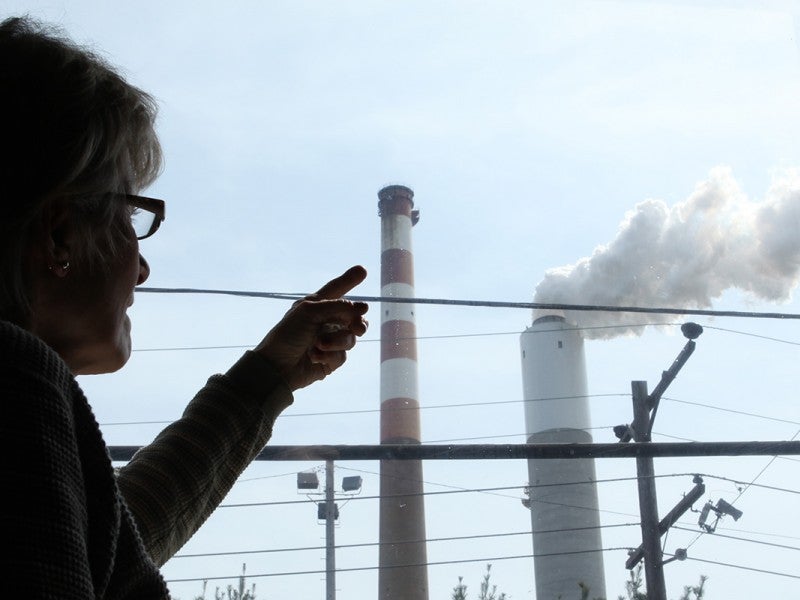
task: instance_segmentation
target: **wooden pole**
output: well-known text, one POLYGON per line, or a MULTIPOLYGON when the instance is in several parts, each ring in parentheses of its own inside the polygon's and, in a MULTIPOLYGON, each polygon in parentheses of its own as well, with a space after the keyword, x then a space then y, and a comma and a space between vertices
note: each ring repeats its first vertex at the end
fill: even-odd
MULTIPOLYGON (((660 542, 659 522, 654 473, 654 462, 652 457, 636 457, 643 551, 644 555, 646 584, 648 600, 667 600, 660 542)), ((649 443, 650 408, 646 381, 632 381, 632 394, 634 417, 632 425, 635 443, 649 443)))

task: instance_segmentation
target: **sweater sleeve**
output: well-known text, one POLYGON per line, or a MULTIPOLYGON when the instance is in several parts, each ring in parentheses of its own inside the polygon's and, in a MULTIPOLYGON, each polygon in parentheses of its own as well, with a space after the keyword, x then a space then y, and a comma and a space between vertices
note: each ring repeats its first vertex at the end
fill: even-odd
POLYGON ((240 474, 251 462, 270 438, 275 418, 293 402, 291 391, 270 363, 254 352, 247 352, 226 374, 212 376, 186 408, 182 417, 159 434, 153 442, 139 451, 118 473, 118 485, 136 522, 143 541, 154 562, 160 566, 175 554, 206 520, 226 495, 240 474))

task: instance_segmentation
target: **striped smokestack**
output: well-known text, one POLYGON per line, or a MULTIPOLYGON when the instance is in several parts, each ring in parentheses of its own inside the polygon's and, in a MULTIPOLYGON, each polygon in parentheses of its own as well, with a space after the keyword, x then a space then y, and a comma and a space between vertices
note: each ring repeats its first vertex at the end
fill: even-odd
MULTIPOLYGON (((380 527, 379 600, 395 600, 401 598, 428 599, 427 560, 423 489, 422 464, 419 460, 382 460, 380 468, 380 527)), ((420 425, 417 373, 416 332, 414 312, 415 304, 383 302, 381 306, 381 444, 420 444, 420 425)), ((381 275, 381 296, 388 298, 414 298, 414 287, 411 230, 418 220, 418 211, 413 209, 413 191, 405 186, 393 185, 382 189, 378 192, 382 234, 381 275)))

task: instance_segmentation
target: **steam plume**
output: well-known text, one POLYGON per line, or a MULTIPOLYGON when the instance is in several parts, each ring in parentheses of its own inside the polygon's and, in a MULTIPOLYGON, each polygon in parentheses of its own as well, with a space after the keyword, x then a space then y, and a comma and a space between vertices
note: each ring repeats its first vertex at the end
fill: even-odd
MULTIPOLYGON (((726 166, 711 170, 707 179, 699 183, 687 199, 671 207, 661 200, 647 199, 625 215, 615 239, 574 264, 548 270, 535 290, 535 302, 656 307, 707 308, 728 289, 737 288, 753 298, 776 302, 788 301, 800 277, 800 170, 786 170, 775 176, 763 200, 755 203, 747 198, 726 166)), ((582 327, 628 324, 638 322, 661 323, 674 322, 674 316, 591 312, 567 311, 564 317, 582 327)), ((608 338, 626 334, 642 335, 643 327, 588 329, 584 335, 589 338, 608 338)))

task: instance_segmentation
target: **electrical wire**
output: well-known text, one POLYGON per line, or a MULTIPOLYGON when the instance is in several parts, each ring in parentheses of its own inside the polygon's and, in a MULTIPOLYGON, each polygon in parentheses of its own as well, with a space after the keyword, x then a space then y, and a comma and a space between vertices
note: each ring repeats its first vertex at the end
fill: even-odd
MULTIPOLYGON (((664 327, 681 325, 677 323, 664 323, 652 322, 650 323, 624 324, 572 327, 565 327, 557 329, 541 329, 532 333, 539 334, 557 331, 585 331, 609 329, 627 329, 659 326, 664 327)), ((435 335, 423 336, 410 336, 393 338, 397 341, 421 341, 445 339, 451 339, 519 335, 524 332, 517 331, 435 335)), ((255 344, 240 344, 236 345, 187 346, 152 348, 143 348, 133 349, 132 352, 186 351, 197 350, 240 349, 252 348, 255 344)), ((380 338, 363 338, 358 340, 359 344, 381 342, 380 338)))
MULTIPOLYGON (((481 488, 460 488, 445 490, 397 494, 393 495, 347 496, 349 500, 378 500, 390 498, 404 498, 426 496, 450 495, 464 493, 483 493, 500 491, 533 489, 557 487, 628 481, 635 481, 637 477, 621 477, 590 481, 564 482, 528 485, 501 486, 481 488)), ((272 501, 260 502, 219 504, 219 508, 235 508, 299 504, 303 504, 317 501, 311 500, 272 501)), ((587 507, 564 505, 574 508, 584 508, 588 510, 597 510, 587 507)), ((542 500, 536 500, 536 502, 549 503, 542 500)), ((660 475, 654 477, 665 477, 668 475, 660 475)), ((409 480, 401 478, 394 478, 402 480, 409 480)), ((503 496, 518 499, 517 497, 503 496)))
MULTIPOLYGON (((635 481, 640 478, 634 477, 603 478, 592 482, 582 481, 527 485, 499 486, 482 488, 465 488, 415 480, 413 482, 453 488, 452 489, 391 495, 347 496, 348 501, 357 500, 379 500, 389 498, 427 497, 468 493, 484 493, 521 501, 521 497, 495 493, 500 491, 517 490, 532 490, 545 488, 618 482, 635 481)), ((229 503, 220 504, 218 508, 245 508, 292 505, 318 503, 317 499, 310 498, 301 500, 265 501, 261 502, 229 503)), ((636 517, 637 515, 615 511, 600 510, 596 508, 532 498, 531 503, 553 505, 584 510, 636 517)), ((800 495, 800 491, 759 484, 752 482, 751 486, 800 495)), ((653 475, 654 479, 694 476, 697 473, 673 473, 669 474, 653 475)), ((739 484, 744 483, 729 478, 707 474, 698 474, 702 477, 727 481, 739 484)), ((376 475, 376 473, 352 468, 346 470, 376 475)), ((396 479, 407 480, 403 478, 396 479)))
MULTIPOLYGON (((671 435, 663 433, 655 432, 650 432, 654 435, 682 441, 687 442, 697 442, 698 440, 694 439, 671 435)), ((795 458, 787 456, 777 456, 776 458, 780 460, 795 462, 800 462, 800 459, 795 458)))
MULTIPOLYGON (((617 306, 557 303, 517 302, 448 299, 387 297, 377 296, 354 296, 350 295, 343 298, 353 301, 362 302, 401 304, 418 304, 502 308, 517 308, 533 310, 550 310, 602 312, 622 312, 652 314, 695 315, 722 317, 735 317, 773 319, 800 319, 800 314, 790 313, 712 310, 659 307, 617 306)), ((235 290, 219 290, 195 288, 172 288, 138 287, 137 292, 168 294, 203 294, 290 300, 301 300, 309 295, 308 293, 259 292, 235 290)))
MULTIPOLYGON (((446 541, 461 541, 475 539, 482 539, 517 536, 531 536, 535 534, 575 532, 579 531, 625 527, 638 527, 641 523, 624 523, 604 525, 566 528, 532 531, 511 532, 430 538, 422 540, 415 540, 384 542, 370 542, 335 545, 335 550, 369 547, 379 547, 385 545, 397 545, 441 542, 446 541)), ((172 557, 173 559, 182 558, 197 558, 249 554, 276 553, 303 551, 313 551, 326 550, 328 546, 310 546, 306 547, 280 548, 253 550, 182 554, 178 554, 172 557)))
MULTIPOLYGON (((759 473, 752 481, 748 482, 733 479, 726 477, 701 473, 697 474, 703 477, 726 481, 739 485, 745 486, 743 490, 742 488, 737 499, 746 491, 748 487, 756 487, 761 489, 765 489, 800 495, 800 490, 797 490, 755 483, 755 482, 772 463, 775 457, 771 457, 770 461, 759 473)), ((796 434, 792 439, 797 436, 796 434)))
MULTIPOLYGON (((667 323, 649 322, 651 323, 623 324, 592 326, 568 327, 550 330, 539 330, 533 333, 539 334, 555 331, 587 331, 609 329, 629 329, 649 327, 676 327, 682 325, 678 323, 667 323)), ((396 341, 425 341, 430 340, 519 335, 524 332, 518 331, 494 332, 401 337, 396 341)), ((250 349, 255 345, 251 344, 223 345, 191 346, 144 348, 133 349, 132 352, 192 351, 197 350, 250 349)), ((709 329, 791 345, 800 346, 800 342, 793 341, 736 330, 703 324, 704 329, 709 329)), ((379 338, 359 339, 359 344, 381 342, 379 338)))
MULTIPOLYGON (((521 437, 526 438, 530 435, 527 433, 516 433, 514 434, 510 434, 486 436, 480 436, 457 438, 452 438, 436 440, 425 440, 420 442, 424 444, 433 444, 457 442, 478 440, 507 438, 516 437, 521 437)), ((614 426, 610 425, 605 426, 601 426, 582 428, 582 431, 606 430, 612 430, 614 426)))
POLYGON ((692 401, 681 400, 669 397, 662 397, 662 400, 672 402, 689 405, 702 407, 720 411, 777 422, 786 423, 796 425, 800 425, 800 421, 773 417, 755 413, 743 411, 692 401))
MULTIPOLYGON (((635 514, 596 508, 570 505, 556 502, 537 500, 538 503, 569 508, 576 508, 614 515, 638 518, 640 516, 635 514)), ((470 492, 472 489, 424 480, 403 477, 391 476, 387 478, 397 481, 416 483, 420 483, 426 485, 431 485, 448 488, 457 492, 470 492)), ((373 471, 344 466, 339 465, 337 468, 348 471, 361 473, 381 477, 387 477, 373 471)), ((477 490, 481 493, 520 501, 521 497, 497 493, 493 491, 485 491, 477 490)), ((504 489, 531 489, 538 486, 524 485, 526 486, 508 486, 504 489)), ((416 495, 425 495, 432 492, 424 492, 412 494, 404 494, 405 497, 416 495)), ((562 484, 545 484, 541 487, 551 487, 561 485, 570 485, 567 483, 562 484)), ((620 482, 627 479, 636 479, 635 478, 619 478, 620 482)))
MULTIPOLYGON (((755 481, 773 464, 777 457, 778 456, 772 456, 768 462, 746 487, 743 488, 731 503, 732 504, 739 500, 744 493, 751 487, 760 487, 755 484, 755 481)), ((703 531, 696 536, 686 547, 687 550, 697 542, 707 532, 703 531)), ((792 437, 792 441, 800 435, 800 428, 792 437)))
MULTIPOLYGON (((441 483, 393 476, 392 479, 442 487, 450 488, 456 492, 479 492, 520 501, 520 496, 513 496, 505 494, 500 494, 480 489, 465 488, 441 483)), ((653 478, 693 477, 699 475, 708 478, 727 481, 738 484, 743 482, 722 476, 708 474, 682 473, 673 473, 669 474, 654 475, 653 478)), ((588 510, 594 510, 600 513, 604 513, 638 518, 639 515, 614 511, 569 505, 555 502, 537 500, 538 503, 588 510)), ((794 536, 736 529, 736 531, 758 535, 791 539, 800 539, 794 536)), ((373 471, 338 465, 337 469, 381 477, 379 473, 373 471)), ((759 487, 796 494, 800 491, 759 484, 753 484, 759 487)), ((625 478, 615 478, 607 480, 600 480, 597 482, 615 482, 637 480, 636 476, 625 478)), ((287 503, 298 504, 316 502, 316 500, 311 499, 300 501, 287 501, 287 503)), ((524 489, 532 486, 506 486, 498 489, 524 489)), ((561 485, 570 485, 570 482, 560 484, 547 484, 540 487, 551 487, 561 485)), ((325 467, 321 465, 309 470, 316 471, 322 471, 325 467)), ((430 495, 436 492, 423 492, 412 495, 430 495)), ((370 497, 357 497, 361 499, 374 499, 379 497, 372 496, 370 497)), ((693 533, 695 529, 684 529, 693 533)), ((274 477, 286 476, 288 474, 281 474, 274 477)), ((405 494, 402 496, 409 496, 413 494, 405 494)))
MULTIPOLYGON (((736 536, 722 534, 715 531, 712 536, 718 537, 740 541, 752 543, 789 550, 800 551, 800 547, 791 546, 747 538, 743 538, 736 536)), ((696 530, 683 527, 677 525, 673 525, 672 528, 693 533, 696 533, 696 530)))
POLYGON ((690 556, 686 556, 685 560, 690 560, 698 562, 733 568, 754 572, 796 579, 800 579, 800 575, 792 574, 757 568, 711 560, 698 558, 690 556))
POLYGON ((767 340, 790 345, 800 346, 800 342, 797 342, 783 339, 746 332, 707 325, 703 325, 704 328, 709 329, 746 336, 767 340))
MULTIPOLYGON (((630 547, 613 547, 597 549, 579 550, 568 552, 542 553, 538 554, 509 555, 505 556, 467 559, 440 561, 431 561, 420 563, 386 566, 373 566, 342 568, 338 567, 333 570, 337 573, 363 571, 382 570, 394 568, 424 567, 481 562, 494 562, 504 560, 526 559, 555 556, 560 556, 617 551, 630 551, 630 547)), ((307 571, 299 571, 257 574, 248 574, 247 578, 306 575, 313 575, 326 574, 327 570, 309 570, 307 571)), ((227 579, 238 579, 241 575, 233 576, 208 576, 196 578, 165 579, 169 583, 178 583, 227 579)))
MULTIPOLYGON (((453 408, 480 406, 491 406, 532 402, 541 402, 590 398, 619 397, 629 397, 628 393, 607 393, 589 395, 553 397, 524 400, 526 399, 483 402, 474 402, 431 405, 416 407, 399 407, 387 412, 396 412, 453 408)), ((288 418, 366 414, 382 413, 382 408, 377 408, 331 411, 326 411, 306 413, 292 413, 279 415, 280 419, 288 418)), ((108 422, 100 425, 104 426, 128 426, 158 424, 169 424, 174 421, 163 421, 121 422, 108 422)))
MULTIPOLYGON (((426 405, 417 407, 401 407, 393 409, 389 412, 399 412, 411 410, 431 410, 485 406, 496 406, 501 405, 581 399, 610 398, 614 397, 629 398, 630 393, 614 393, 592 394, 574 396, 564 396, 530 399, 526 399, 456 403, 426 405)), ((728 408, 700 402, 690 401, 669 397, 662 397, 662 400, 755 418, 776 422, 800 425, 799 421, 728 408)), ((345 415, 382 413, 382 408, 376 408, 281 414, 280 419, 307 417, 334 416, 345 415)), ((163 421, 139 421, 107 422, 101 423, 102 427, 121 426, 158 425, 170 424, 174 420, 165 420, 163 421)), ((678 439, 687 439, 661 434, 667 437, 674 437, 678 439)))

